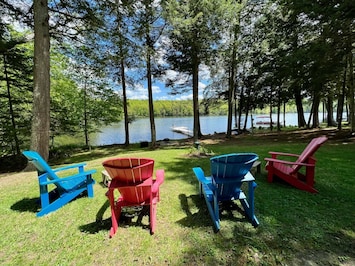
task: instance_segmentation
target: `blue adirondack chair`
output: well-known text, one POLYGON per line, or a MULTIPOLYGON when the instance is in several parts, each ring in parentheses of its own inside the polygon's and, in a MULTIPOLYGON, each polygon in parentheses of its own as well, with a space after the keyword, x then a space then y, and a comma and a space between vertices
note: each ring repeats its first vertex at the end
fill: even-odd
POLYGON ((96 182, 92 179, 92 175, 97 171, 95 170, 84 171, 84 167, 87 163, 81 163, 67 166, 55 169, 52 169, 38 153, 34 151, 24 151, 23 153, 26 158, 37 168, 40 192, 41 209, 37 214, 37 218, 57 210, 78 196, 86 190, 89 198, 93 197, 93 184, 96 182), (59 177, 57 173, 74 168, 78 168, 78 173, 64 177, 59 177), (49 193, 48 189, 48 185, 52 184, 57 187, 49 193))
POLYGON ((254 213, 254 190, 257 185, 254 181, 255 179, 249 171, 254 163, 259 157, 253 153, 234 153, 213 157, 210 159, 211 169, 211 176, 206 177, 202 168, 198 167, 192 168, 199 182, 199 192, 201 197, 204 196, 212 220, 216 231, 220 231, 220 218, 219 203, 225 201, 240 200, 242 206, 247 217, 255 228, 259 223, 254 213), (241 187, 244 182, 248 182, 248 196, 245 195, 241 188, 241 187))

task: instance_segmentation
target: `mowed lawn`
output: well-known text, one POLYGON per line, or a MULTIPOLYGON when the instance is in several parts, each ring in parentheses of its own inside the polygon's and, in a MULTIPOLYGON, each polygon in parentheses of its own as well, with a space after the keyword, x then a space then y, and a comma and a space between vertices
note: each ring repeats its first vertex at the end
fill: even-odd
POLYGON ((221 213, 221 231, 215 234, 204 199, 199 197, 197 181, 192 172, 192 167, 200 166, 209 174, 209 158, 205 156, 190 156, 194 151, 191 144, 168 146, 163 146, 155 150, 136 148, 124 149, 117 147, 96 148, 91 151, 73 154, 59 163, 49 162, 54 168, 64 164, 86 161, 88 169, 96 169, 94 191, 94 198, 81 197, 71 202, 55 212, 37 219, 39 190, 36 172, 25 172, 0 174, 0 215, 1 219, 0 258, 0 265, 355 265, 355 142, 351 139, 336 138, 336 131, 316 131, 310 135, 303 132, 299 134, 286 133, 266 135, 260 134, 236 137, 229 141, 222 139, 201 141, 203 149, 212 152, 217 155, 234 152, 254 152, 258 154, 262 165, 262 173, 255 175, 258 186, 255 191, 255 207, 260 226, 254 229, 239 209, 221 213), (165 181, 160 190, 161 200, 158 207, 156 234, 150 236, 147 216, 140 225, 134 218, 131 222, 121 223, 116 235, 110 239, 108 235, 110 227, 110 211, 105 194, 107 190, 101 183, 102 161, 114 157, 146 157, 155 159, 155 169, 165 169, 165 181), (298 190, 280 181, 267 183, 264 158, 268 156, 268 151, 277 151, 301 153, 311 138, 319 134, 327 134, 330 138, 315 154, 317 161, 315 186, 319 193, 313 194, 298 190))

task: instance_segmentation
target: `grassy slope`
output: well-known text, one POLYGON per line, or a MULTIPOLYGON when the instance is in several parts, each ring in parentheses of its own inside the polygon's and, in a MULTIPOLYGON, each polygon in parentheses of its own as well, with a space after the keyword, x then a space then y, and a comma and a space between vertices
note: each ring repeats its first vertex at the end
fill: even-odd
MULTIPOLYGON (((256 175, 258 186, 256 190, 256 213, 261 225, 256 229, 251 226, 240 212, 223 213, 221 217, 221 231, 215 235, 204 200, 198 197, 197 183, 190 168, 201 165, 209 173, 209 158, 187 157, 191 150, 190 146, 182 147, 161 148, 155 151, 143 149, 123 150, 117 148, 101 148, 88 153, 77 154, 67 159, 67 163, 87 161, 88 167, 99 170, 94 177, 97 181, 94 199, 81 198, 74 201, 54 213, 42 218, 35 217, 38 188, 35 172, 7 174, 0 177, 0 210, 2 236, 0 240, 0 264, 5 265, 85 265, 182 265, 287 265, 350 265, 355 262, 355 223, 354 200, 355 184, 353 164, 355 149, 355 143, 331 139, 317 152, 316 187, 320 192, 316 195, 300 191, 280 182, 270 184, 266 182, 266 172, 256 175), (161 201, 158 207, 158 219, 156 235, 150 236, 147 217, 143 218, 143 226, 134 222, 127 225, 122 224, 114 238, 109 239, 110 215, 105 195, 106 189, 100 185, 101 179, 102 161, 113 156, 137 156, 154 158, 156 162, 155 169, 164 168, 166 181, 161 188, 161 201)), ((270 150, 298 153, 302 151, 311 137, 303 133, 296 136, 292 134, 256 136, 242 136, 229 141, 221 140, 203 141, 204 147, 218 154, 233 152, 256 152, 262 161, 270 150)))

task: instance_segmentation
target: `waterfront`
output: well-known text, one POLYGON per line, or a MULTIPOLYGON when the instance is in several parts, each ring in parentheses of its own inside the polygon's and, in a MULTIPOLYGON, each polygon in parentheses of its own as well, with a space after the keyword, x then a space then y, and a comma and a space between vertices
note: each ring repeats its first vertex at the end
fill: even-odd
MULTIPOLYGON (((171 139, 169 140, 178 139, 183 139, 187 136, 172 131, 172 127, 185 127, 191 130, 193 129, 193 117, 161 117, 155 118, 156 134, 156 139, 158 140, 171 139)), ((120 144, 124 143, 125 139, 124 128, 124 124, 122 120, 120 123, 116 123, 102 128, 101 132, 94 134, 91 138, 92 145, 97 146, 103 145, 120 144)), ((137 143, 145 141, 150 141, 151 137, 150 130, 150 125, 149 118, 143 118, 141 119, 137 119, 129 124, 130 143, 137 143)), ((201 133, 205 135, 226 132, 227 126, 227 116, 200 116, 201 133)), ((297 113, 289 113, 285 115, 286 126, 297 126, 297 113)), ((253 117, 254 121, 254 126, 258 126, 255 124, 258 120, 258 117, 266 115, 255 115, 253 117)), ((251 128, 251 120, 249 116, 247 123, 247 129, 251 128)), ((276 115, 273 115, 273 121, 276 121, 276 115)), ((306 121, 310 114, 305 114, 306 121)), ((282 115, 280 120, 283 120, 282 115)))

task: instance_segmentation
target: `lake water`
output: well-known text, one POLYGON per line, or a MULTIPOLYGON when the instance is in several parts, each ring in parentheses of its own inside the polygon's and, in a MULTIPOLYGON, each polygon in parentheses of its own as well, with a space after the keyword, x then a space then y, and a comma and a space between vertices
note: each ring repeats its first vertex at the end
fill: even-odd
MULTIPOLYGON (((193 117, 166 117, 162 118, 155 118, 156 132, 156 140, 171 139, 183 139, 187 137, 182 134, 174 132, 170 129, 173 127, 186 127, 191 130, 193 129, 193 117)), ((124 127, 123 120, 122 122, 103 127, 100 132, 91 136, 91 144, 95 146, 118 144, 123 144, 125 140, 124 127)), ((129 124, 130 143, 138 143, 144 141, 150 141, 151 139, 149 118, 144 118, 142 119, 138 119, 129 124)), ((227 116, 201 116, 200 121, 202 134, 206 135, 215 133, 226 132, 227 128, 227 116)), ((297 126, 297 113, 289 113, 285 115, 286 126, 297 126)), ((253 117, 254 119, 254 126, 259 126, 255 124, 259 119, 257 118, 263 115, 257 115, 253 117)), ((251 128, 251 120, 249 116, 247 128, 251 128)), ((309 116, 310 115, 306 113, 305 116, 306 122, 309 116)), ((273 121, 276 122, 276 113, 273 117, 273 121)), ((281 121, 283 121, 283 116, 281 116, 281 121)), ((320 113, 320 122, 322 118, 320 113)))

